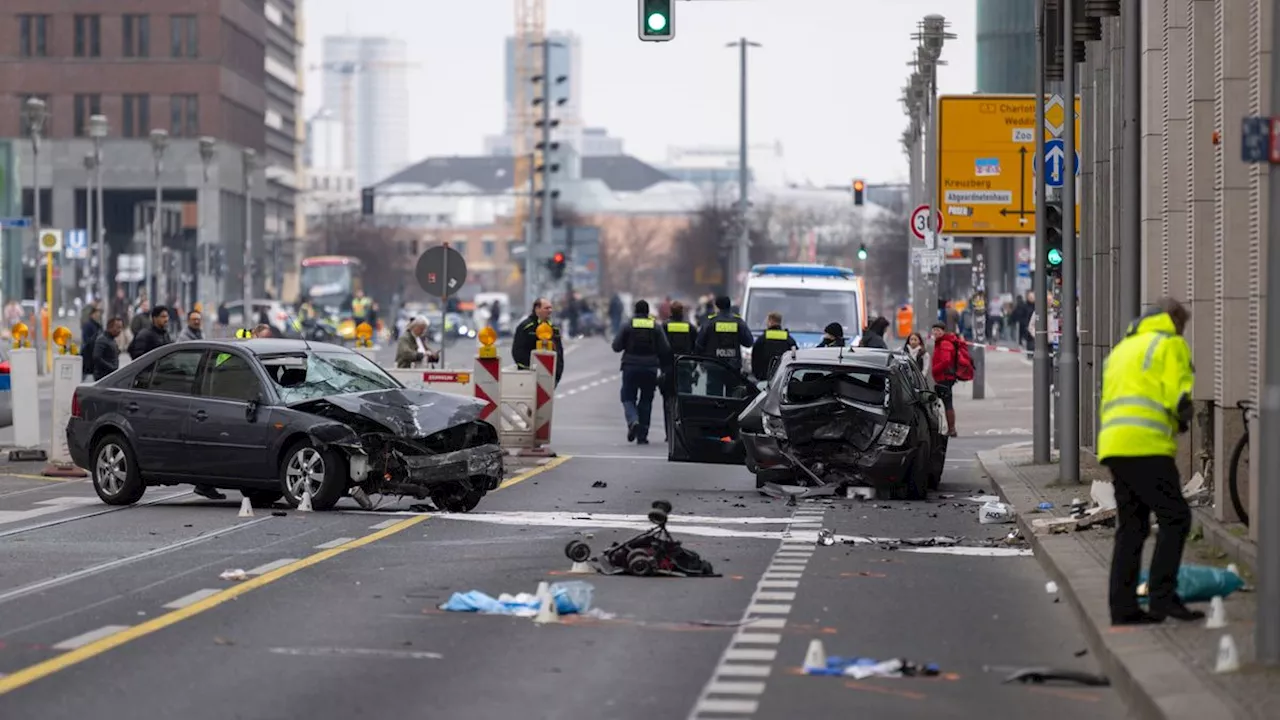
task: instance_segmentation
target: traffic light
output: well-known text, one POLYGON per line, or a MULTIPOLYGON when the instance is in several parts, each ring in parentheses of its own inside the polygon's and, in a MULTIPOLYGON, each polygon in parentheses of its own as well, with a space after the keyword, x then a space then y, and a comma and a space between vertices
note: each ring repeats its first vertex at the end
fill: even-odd
POLYGON ((671 40, 674 36, 674 10, 675 0, 638 0, 639 10, 639 36, 642 41, 658 42, 671 40))
POLYGON ((552 279, 557 281, 563 278, 566 267, 566 258, 565 253, 557 251, 547 262, 547 267, 552 279))
POLYGON ((867 260, 868 256, 868 251, 866 245, 862 244, 859 248, 857 252, 857 258, 861 261, 867 260))
POLYGON ((1046 247, 1042 250, 1046 271, 1051 274, 1059 273, 1064 259, 1062 247, 1062 231, 1063 217, 1060 203, 1052 202, 1045 207, 1046 228, 1044 234, 1046 247))
POLYGON ((864 180, 853 180, 853 188, 854 206, 864 206, 864 201, 865 185, 864 180))

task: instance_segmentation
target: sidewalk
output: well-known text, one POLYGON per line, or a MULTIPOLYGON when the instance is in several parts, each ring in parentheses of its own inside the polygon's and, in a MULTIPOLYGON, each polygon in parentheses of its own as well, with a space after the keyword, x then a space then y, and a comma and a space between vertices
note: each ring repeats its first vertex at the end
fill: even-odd
MULTIPOLYGON (((979 461, 997 493, 1018 510, 1018 524, 1031 543, 1037 557, 1082 621, 1090 648, 1139 718, 1214 720, 1221 718, 1280 718, 1280 673, 1252 666, 1256 596, 1242 590, 1225 599, 1228 626, 1223 630, 1207 630, 1203 623, 1166 622, 1157 626, 1134 628, 1111 628, 1107 606, 1107 587, 1114 528, 1095 528, 1064 534, 1035 536, 1030 521, 1038 517, 1065 516, 1073 497, 1088 501, 1091 480, 1109 480, 1108 473, 1087 454, 1081 456, 1082 485, 1059 486, 1057 464, 1033 466, 1030 442, 978 453, 979 461), (1221 675, 1213 673, 1222 634, 1229 633, 1236 642, 1244 668, 1238 672, 1221 675), (1054 505, 1047 514, 1034 510, 1044 500, 1054 505)), ((1222 566, 1236 561, 1247 582, 1251 580, 1250 555, 1240 547, 1228 548, 1205 539, 1232 537, 1204 513, 1197 512, 1184 557, 1186 563, 1222 566)), ((1154 536, 1147 542, 1145 568, 1154 542, 1154 536)))

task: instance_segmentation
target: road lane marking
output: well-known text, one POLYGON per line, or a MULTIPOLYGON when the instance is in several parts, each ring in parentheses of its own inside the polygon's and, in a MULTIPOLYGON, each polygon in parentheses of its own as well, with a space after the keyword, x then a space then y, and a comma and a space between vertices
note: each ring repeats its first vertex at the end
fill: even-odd
POLYGON ((746 645, 776 645, 780 644, 782 636, 777 633, 740 633, 734 640, 735 644, 746 645))
POLYGON ((307 657, 364 657, 394 659, 430 659, 434 660, 443 659, 443 655, 434 652, 393 650, 370 648, 347 648, 335 647, 295 648, 275 647, 268 650, 271 654, 307 657))
POLYGON ((723 664, 718 671, 718 675, 722 677, 768 677, 771 673, 772 669, 770 665, 753 665, 731 664, 723 664))
POLYGON ((758 586, 762 588, 795 588, 799 585, 798 581, 792 580, 762 580, 758 586))
POLYGON ((770 649, 740 648, 730 648, 725 654, 725 659, 732 661, 751 661, 772 662, 777 657, 777 651, 770 649))
POLYGON ((760 695, 764 693, 766 684, 762 682, 740 681, 717 681, 708 686, 708 692, 711 693, 729 695, 760 695))
POLYGON ((293 564, 253 578, 228 588, 220 593, 177 610, 172 611, 45 661, 27 667, 0 679, 0 695, 16 690, 55 673, 81 663, 134 640, 151 634, 221 605, 229 601, 295 573, 357 548, 365 546, 401 532, 426 520, 425 515, 405 519, 390 527, 364 536, 342 546, 318 552, 293 564))
POLYGON ((46 522, 5 531, 0 533, 0 538, 57 526, 79 520, 86 519, 116 512, 152 506, 181 497, 193 494, 193 491, 183 491, 145 502, 132 505, 112 506, 93 512, 52 520, 46 522))
POLYGON ((0 510, 0 524, 7 524, 34 519, 41 516, 60 513, 79 507, 100 504, 100 500, 95 497, 71 496, 63 496, 36 502, 32 504, 40 507, 20 511, 14 510, 0 510))
POLYGON ((561 455, 544 464, 523 472, 505 480, 498 487, 499 490, 508 488, 540 474, 560 466, 574 457, 569 455, 561 455))
MULTIPOLYGON (((572 457, 583 459, 622 460, 655 461, 667 462, 667 458, 663 455, 635 455, 613 454, 577 454, 572 457)), ((617 432, 617 429, 608 429, 596 428, 595 430, 612 433, 617 432)))
POLYGON ((397 519, 388 519, 390 520, 383 521, 374 525, 370 526, 370 529, 375 530, 384 530, 394 526, 401 521, 397 519))
POLYGON ((697 712, 702 713, 725 714, 743 714, 750 715, 755 713, 758 708, 758 702, 754 701, 728 700, 704 700, 698 703, 697 712))
POLYGON ((344 537, 340 537, 325 543, 314 546, 317 549, 330 549, 341 545, 351 541, 354 538, 344 537))
POLYGON ((748 607, 748 611, 753 614, 762 614, 789 615, 792 606, 788 604, 754 603, 748 607))
POLYGON ((778 601, 794 601, 797 593, 793 592, 763 590, 756 593, 755 597, 759 600, 778 601))
POLYGON ((785 618, 754 618, 747 621, 742 627, 745 629, 784 629, 787 621, 785 618))
POLYGON ((257 576, 265 574, 275 570, 292 564, 298 562, 298 558, 284 558, 258 566, 252 569, 248 570, 246 574, 252 576, 257 576))
POLYGON ((115 635, 129 628, 129 626, 115 625, 108 625, 101 628, 68 639, 51 646, 52 650, 69 651, 84 647, 92 643, 115 635))
POLYGON ((165 609, 175 610, 180 609, 199 601, 217 594, 223 590, 220 589, 203 589, 191 593, 175 600, 162 606, 165 609))

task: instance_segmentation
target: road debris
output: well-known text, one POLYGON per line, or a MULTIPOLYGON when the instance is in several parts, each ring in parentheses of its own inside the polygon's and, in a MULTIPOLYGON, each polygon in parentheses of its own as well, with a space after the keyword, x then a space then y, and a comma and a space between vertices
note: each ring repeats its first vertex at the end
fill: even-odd
POLYGON ((871 658, 855 657, 827 656, 822 641, 814 639, 810 642, 802 667, 804 673, 810 675, 851 677, 858 680, 874 677, 896 678, 914 676, 936 676, 940 674, 940 668, 934 663, 920 664, 901 658, 879 661, 871 658))
MULTIPOLYGON (((1199 565, 1181 565, 1177 575, 1177 595, 1183 603, 1211 602, 1214 597, 1225 598, 1244 587, 1244 580, 1230 569, 1199 565)), ((1141 602, 1145 602, 1148 594, 1147 571, 1141 572, 1138 593, 1141 602)))
POLYGON ((608 486, 606 482, 598 480, 592 483, 591 488, 605 488, 608 486))
POLYGON ((591 610, 594 588, 589 583, 573 581, 561 583, 540 584, 538 593, 501 594, 496 598, 478 590, 453 593, 449 600, 439 606, 440 611, 464 612, 534 618, 544 609, 557 615, 586 614, 591 610))
POLYGON ((247 580, 249 577, 246 571, 242 569, 229 569, 222 572, 219 577, 224 580, 241 581, 247 580))
POLYGON ((1001 502, 987 502, 982 505, 979 511, 979 522, 982 524, 1005 524, 1015 522, 1015 514, 1013 508, 1008 504, 1001 502))
POLYGON ((1092 687, 1110 687, 1110 680, 1103 675, 1079 671, 1046 667, 1032 667, 1017 670, 1007 677, 1003 682, 1007 684, 1015 682, 1038 684, 1042 684, 1056 681, 1069 682, 1092 687))
POLYGON ((611 545, 593 559, 590 546, 579 540, 573 540, 565 548, 565 555, 576 564, 591 561, 599 573, 609 575, 628 574, 637 576, 720 577, 714 570, 712 564, 696 553, 683 547, 682 543, 674 539, 667 528, 672 505, 666 501, 654 501, 648 517, 653 527, 628 540, 611 545))

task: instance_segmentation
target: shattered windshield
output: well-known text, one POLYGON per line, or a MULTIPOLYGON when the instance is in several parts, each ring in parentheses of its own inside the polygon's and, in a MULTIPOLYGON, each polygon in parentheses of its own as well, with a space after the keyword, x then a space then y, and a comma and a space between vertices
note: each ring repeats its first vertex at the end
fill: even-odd
POLYGON ((399 384, 368 358, 355 353, 314 351, 309 353, 297 353, 261 357, 262 364, 284 402, 288 404, 340 394, 400 388, 399 384))
POLYGON ((808 403, 836 397, 873 405, 881 405, 885 403, 888 375, 863 368, 852 369, 801 367, 791 371, 786 387, 786 401, 793 403, 808 403))

